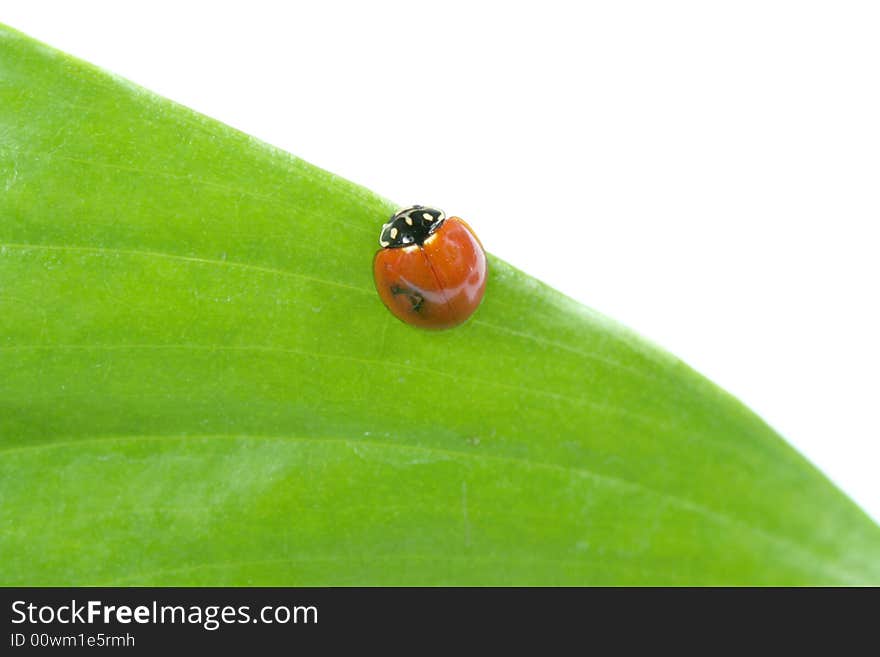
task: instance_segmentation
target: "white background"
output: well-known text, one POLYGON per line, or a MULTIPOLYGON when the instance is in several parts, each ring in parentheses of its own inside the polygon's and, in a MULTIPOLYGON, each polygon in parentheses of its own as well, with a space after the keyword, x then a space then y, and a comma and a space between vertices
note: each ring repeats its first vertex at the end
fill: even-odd
POLYGON ((666 347, 754 408, 876 518, 880 519, 880 310, 880 5, 869 2, 626 2, 443 2, 151 2, 1 0, 1 21, 399 201, 435 204, 472 222, 488 250, 666 347))

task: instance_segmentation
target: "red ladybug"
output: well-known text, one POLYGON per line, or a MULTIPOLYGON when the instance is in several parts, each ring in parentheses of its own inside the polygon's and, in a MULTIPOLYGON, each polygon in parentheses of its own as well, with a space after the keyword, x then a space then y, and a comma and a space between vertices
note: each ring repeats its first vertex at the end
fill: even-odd
POLYGON ((382 229, 379 242, 382 247, 374 256, 374 279, 377 290, 383 302, 392 313, 404 322, 426 329, 446 329, 459 325, 470 317, 478 307, 484 295, 487 277, 487 261, 482 245, 468 224, 458 217, 447 218, 442 210, 416 205, 398 211, 382 229))

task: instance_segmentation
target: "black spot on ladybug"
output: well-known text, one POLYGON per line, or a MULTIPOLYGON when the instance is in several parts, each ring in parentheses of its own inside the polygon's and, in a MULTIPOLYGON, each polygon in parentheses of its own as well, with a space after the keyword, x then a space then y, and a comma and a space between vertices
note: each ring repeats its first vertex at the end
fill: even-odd
POLYGON ((396 285, 392 285, 390 289, 393 296, 405 295, 411 303, 411 310, 415 312, 421 312, 425 300, 424 296, 416 291, 400 287, 396 285))

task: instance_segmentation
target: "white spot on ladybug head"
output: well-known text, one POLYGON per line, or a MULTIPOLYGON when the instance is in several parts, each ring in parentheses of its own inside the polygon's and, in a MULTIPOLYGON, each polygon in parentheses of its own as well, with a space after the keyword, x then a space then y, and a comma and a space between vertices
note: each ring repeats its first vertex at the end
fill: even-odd
POLYGON ((409 216, 408 215, 405 219, 406 224, 410 226, 414 225, 413 224, 413 221, 411 217, 409 216))
POLYGON ((390 236, 392 239, 396 239, 398 234, 398 229, 396 228, 392 228, 390 232, 390 236))
POLYGON ((429 214, 427 213, 423 213, 423 218, 427 221, 429 222, 433 221, 433 217, 429 214))
POLYGON ((384 248, 389 246, 390 242, 380 240, 380 246, 382 246, 384 248))

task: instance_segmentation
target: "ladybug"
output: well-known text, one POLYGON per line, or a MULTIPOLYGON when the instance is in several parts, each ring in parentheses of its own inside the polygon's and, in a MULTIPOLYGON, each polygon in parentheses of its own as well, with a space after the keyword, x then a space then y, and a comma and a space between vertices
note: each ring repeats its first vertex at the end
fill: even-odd
POLYGON ((375 254, 373 266, 375 285, 384 304, 397 317, 408 324, 427 329, 448 329, 463 323, 474 313, 483 298, 487 279, 487 259, 481 243, 468 224, 458 217, 447 218, 442 210, 420 205, 400 209, 382 228, 378 244, 383 248, 375 254))

